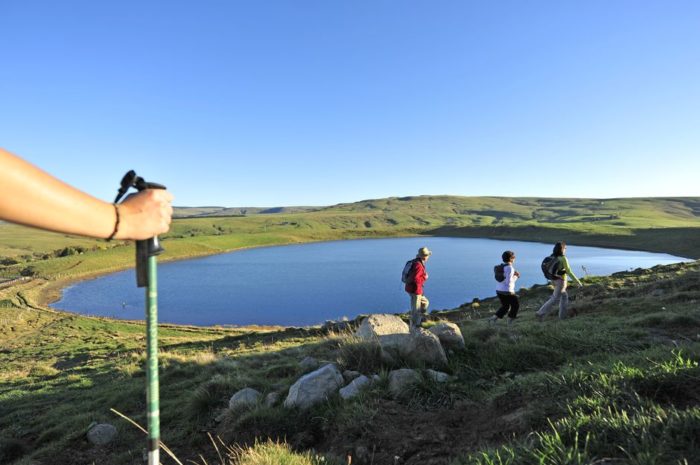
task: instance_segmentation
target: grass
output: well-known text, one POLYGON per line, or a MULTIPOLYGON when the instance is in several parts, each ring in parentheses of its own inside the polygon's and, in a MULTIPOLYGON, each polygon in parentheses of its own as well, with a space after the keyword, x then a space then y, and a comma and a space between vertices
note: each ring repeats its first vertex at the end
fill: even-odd
MULTIPOLYGON (((524 291, 521 316, 513 327, 487 325, 485 320, 497 307, 495 300, 481 300, 480 315, 461 309, 434 315, 457 322, 465 337, 467 349, 450 356, 450 381, 439 384, 425 377, 407 396, 397 399, 389 394, 385 375, 390 367, 383 365, 374 345, 363 344, 347 334, 322 334, 319 330, 274 328, 238 329, 161 326, 161 398, 163 439, 180 458, 218 463, 203 431, 209 431, 260 460, 283 460, 316 460, 310 450, 342 463, 348 453, 357 458, 370 450, 377 463, 390 463, 397 454, 407 463, 588 463, 607 457, 623 463, 691 463, 699 451, 694 435, 698 430, 700 402, 696 387, 700 379, 700 288, 700 265, 696 262, 616 274, 607 278, 588 278, 585 296, 574 301, 580 316, 560 323, 554 318, 538 325, 531 311, 549 295, 544 285, 524 291), (307 355, 367 374, 380 373, 380 380, 351 402, 333 398, 308 412, 263 404, 235 415, 226 408, 230 396, 243 387, 253 387, 265 395, 276 391, 283 400, 289 386, 302 374, 298 363, 307 355), (443 440, 436 442, 411 425, 423 425, 443 440), (429 453, 443 461, 432 462, 421 454, 429 453), (666 289, 664 295, 651 295, 658 288, 666 289)), ((4 335, 0 349, 0 452, 8 463, 25 464, 50 457, 57 464, 94 461, 108 465, 131 462, 140 455, 142 436, 109 412, 112 407, 144 424, 143 324, 74 315, 23 306, 0 309, 0 330, 4 335), (86 444, 84 432, 93 421, 117 424, 121 436, 107 454, 86 444)), ((31 294, 32 281, 4 294, 31 294)))
MULTIPOLYGON (((162 238, 167 250, 164 261, 224 252, 243 248, 327 240, 415 235, 419 234, 468 237, 483 237, 551 242, 563 239, 576 244, 666 252, 700 259, 700 198, 608 199, 555 199, 431 196, 418 197, 371 200, 295 213, 260 214, 248 216, 176 218, 168 234, 162 238)), ((76 279, 126 268, 133 264, 133 251, 123 243, 112 243, 51 233, 3 223, 0 227, 0 253, 8 262, 0 265, 0 277, 16 277, 22 273, 54 280, 76 279)))
MULTIPOLYGON (((498 308, 494 299, 432 315, 457 322, 466 340, 466 349, 449 356, 450 381, 439 384, 425 377, 405 398, 395 399, 388 393, 386 374, 389 369, 374 346, 345 335, 323 333, 317 329, 160 327, 162 436, 182 460, 206 460, 210 463, 347 463, 347 455, 373 463, 394 463, 396 455, 403 463, 508 464, 573 463, 695 463, 698 451, 700 404, 697 391, 700 355, 700 264, 696 262, 587 278, 585 292, 573 302, 580 316, 563 322, 551 319, 539 325, 531 315, 550 291, 541 285, 521 292, 521 316, 513 327, 487 325, 484 320, 498 308), (302 373, 298 363, 307 355, 367 374, 380 373, 380 380, 350 402, 335 397, 307 412, 262 404, 234 416, 226 407, 232 394, 246 386, 284 398, 289 387, 302 373), (234 447, 220 457, 210 446, 206 432, 212 432, 234 447)), ((144 324, 54 312, 41 305, 51 287, 74 279, 132 266, 133 247, 43 233, 2 223, 0 227, 0 251, 17 263, 1 265, 0 275, 11 277, 30 267, 35 278, 0 289, 0 462, 21 465, 40 462, 121 464, 140 462, 143 436, 108 410, 113 407, 144 425, 144 324), (118 426, 120 439, 105 449, 96 449, 85 442, 85 431, 92 422, 109 422, 118 426)), ((634 199, 612 200, 421 197, 371 200, 300 213, 178 219, 164 242, 170 258, 182 258, 248 247, 318 240, 424 234, 501 237, 536 240, 563 239, 577 243, 665 251, 698 258, 698 199, 634 199)))

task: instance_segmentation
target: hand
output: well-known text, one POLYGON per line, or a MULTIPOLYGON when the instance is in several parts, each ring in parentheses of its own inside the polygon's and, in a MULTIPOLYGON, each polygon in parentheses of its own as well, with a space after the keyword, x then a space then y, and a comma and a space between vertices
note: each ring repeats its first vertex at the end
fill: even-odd
POLYGON ((514 274, 515 276, 519 278, 520 276, 520 275, 519 271, 515 271, 514 274))
POLYGON ((171 205, 174 196, 166 190, 160 189, 148 189, 138 193, 130 195, 124 202, 118 205, 120 218, 116 239, 122 239, 145 240, 169 231, 173 209, 171 205))

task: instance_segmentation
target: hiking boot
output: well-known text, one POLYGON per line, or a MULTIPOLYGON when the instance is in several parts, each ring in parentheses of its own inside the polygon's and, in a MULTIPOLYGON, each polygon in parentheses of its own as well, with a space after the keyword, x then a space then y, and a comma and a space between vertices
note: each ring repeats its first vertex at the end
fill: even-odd
POLYGON ((488 323, 491 325, 495 325, 498 319, 498 317, 494 315, 488 319, 488 323))
POLYGON ((514 324, 515 320, 515 318, 508 318, 508 320, 507 325, 510 326, 514 324))

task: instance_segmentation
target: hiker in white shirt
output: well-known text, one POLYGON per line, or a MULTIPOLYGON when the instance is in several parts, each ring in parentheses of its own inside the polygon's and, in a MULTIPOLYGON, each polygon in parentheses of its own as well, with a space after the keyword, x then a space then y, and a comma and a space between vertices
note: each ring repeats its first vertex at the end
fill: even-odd
MULTIPOLYGON (((488 321, 493 324, 504 317, 507 313, 508 317, 508 325, 512 324, 516 317, 519 309, 519 301, 515 291, 515 282, 520 277, 520 273, 516 271, 513 264, 515 260, 515 253, 507 249, 502 255, 503 264, 497 267, 502 267, 503 280, 499 281, 500 277, 497 277, 497 295, 501 303, 501 306, 496 313, 488 321)), ((496 272, 499 274, 500 270, 496 272)))

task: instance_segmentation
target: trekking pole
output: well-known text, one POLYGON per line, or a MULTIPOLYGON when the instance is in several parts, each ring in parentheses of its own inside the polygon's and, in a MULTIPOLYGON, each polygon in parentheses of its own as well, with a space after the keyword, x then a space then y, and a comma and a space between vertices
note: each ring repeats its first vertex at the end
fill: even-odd
MULTIPOLYGON (((164 251, 160 244, 157 236, 150 239, 136 241, 136 267, 137 287, 146 287, 146 320, 147 342, 147 364, 146 368, 147 380, 146 392, 147 396, 148 452, 148 465, 159 465, 160 426, 159 409, 159 384, 158 361, 157 320, 157 263, 156 256, 164 251)), ((139 192, 146 189, 165 189, 165 186, 155 183, 147 182, 132 170, 123 177, 119 191, 114 203, 117 203, 131 187, 135 187, 139 192)))

